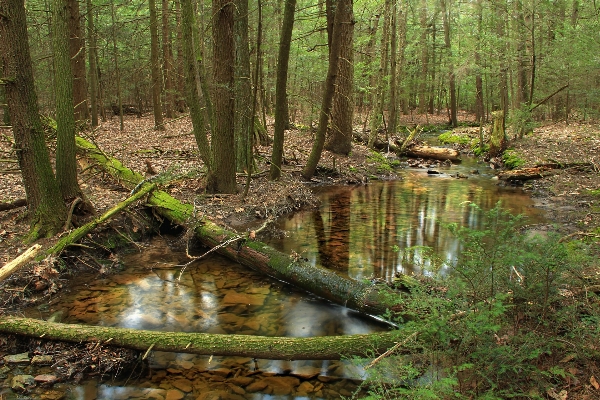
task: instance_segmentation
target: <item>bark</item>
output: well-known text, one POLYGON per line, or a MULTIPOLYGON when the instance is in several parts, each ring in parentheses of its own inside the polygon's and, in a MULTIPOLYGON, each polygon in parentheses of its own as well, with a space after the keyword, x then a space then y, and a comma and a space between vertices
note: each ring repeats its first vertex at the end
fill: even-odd
POLYGON ((98 106, 97 102, 98 98, 98 75, 96 53, 96 38, 93 7, 91 0, 86 0, 87 16, 87 29, 89 49, 88 51, 89 67, 90 96, 91 120, 92 127, 98 127, 98 106))
POLYGON ((288 122, 287 109, 287 86, 289 59, 295 12, 296 0, 286 0, 284 8, 284 14, 279 45, 279 50, 277 68, 275 115, 274 138, 271 163, 270 172, 270 179, 273 180, 280 178, 283 153, 285 127, 288 122))
POLYGON ((336 8, 340 8, 340 20, 337 26, 339 27, 340 42, 339 59, 337 67, 337 74, 335 82, 335 93, 332 101, 331 122, 329 130, 329 136, 325 148, 334 153, 344 155, 348 155, 352 148, 353 115, 354 107, 353 95, 354 87, 354 58, 353 43, 354 21, 352 0, 336 0, 336 8))
POLYGON ((450 99, 450 123, 452 127, 457 127, 458 123, 457 118, 457 108, 456 85, 456 81, 452 56, 450 25, 450 11, 447 6, 447 0, 441 0, 442 10, 443 16, 444 38, 448 61, 448 67, 450 99))
MULTIPOLYGON (((242 172, 249 167, 249 154, 248 150, 253 145, 249 139, 251 130, 252 107, 252 89, 250 73, 250 59, 248 25, 248 0, 234 0, 235 6, 234 34, 235 44, 235 89, 234 93, 235 99, 235 119, 234 123, 235 135, 236 165, 237 172, 242 172)), ((247 172, 251 175, 251 170, 247 172)))
POLYGON ((380 333, 301 338, 197 333, 151 331, 120 328, 57 323, 26 318, 4 316, 0 321, 0 332, 47 339, 79 343, 84 342, 97 342, 144 351, 148 350, 219 356, 235 356, 279 360, 338 360, 343 357, 359 356, 363 357, 382 352, 395 345, 398 340, 398 330, 380 333))
POLYGON ((550 172, 552 168, 546 167, 534 167, 532 168, 527 168, 508 171, 501 172, 497 177, 501 180, 505 180, 511 182, 532 180, 535 179, 540 179, 551 174, 550 172))
POLYGON ((234 74, 235 50, 233 33, 234 17, 234 4, 228 0, 212 0, 213 30, 213 40, 214 50, 213 54, 214 100, 215 122, 211 139, 212 159, 214 163, 214 172, 208 177, 207 190, 214 193, 237 193, 235 151, 235 144, 234 131, 235 105, 233 89, 234 85, 234 74))
POLYGON ((163 113, 161 101, 161 93, 162 89, 161 78, 161 68, 159 58, 158 22, 155 0, 149 0, 150 18, 151 60, 152 90, 152 95, 154 119, 154 129, 160 130, 164 129, 163 113))
POLYGON ((505 125, 505 117, 504 112, 500 110, 492 113, 492 120, 493 126, 490 138, 490 145, 489 154, 493 157, 500 155, 506 147, 507 142, 506 138, 505 125))
POLYGON ((122 98, 121 92, 120 73, 119 65, 118 61, 119 57, 118 52, 116 34, 116 23, 115 0, 111 0, 111 23, 112 27, 111 32, 113 48, 114 66, 115 70, 117 97, 119 113, 120 125, 120 130, 123 131, 124 129, 124 120, 122 98))
POLYGON ((0 270, 0 283, 7 278, 13 273, 19 269, 34 258, 41 249, 42 246, 39 244, 35 244, 13 260, 4 265, 0 270))
MULTIPOLYGON (((477 41, 475 55, 474 57, 476 70, 475 81, 475 89, 476 93, 475 106, 476 121, 481 125, 485 119, 484 116, 484 109, 483 86, 482 72, 483 66, 481 62, 481 46, 483 31, 482 25, 483 21, 483 11, 482 0, 477 0, 476 6, 477 10, 477 32, 478 32, 476 40, 477 41)), ((483 147, 483 142, 479 144, 483 147)))
POLYGON ((390 12, 392 12, 391 19, 391 32, 390 55, 390 74, 389 99, 388 110, 389 114, 388 123, 388 128, 386 131, 386 141, 389 141, 389 136, 396 134, 397 123, 398 119, 397 88, 397 52, 398 48, 397 15, 398 6, 395 1, 390 12))
POLYGON ((54 60, 56 115, 57 131, 56 168, 57 181, 64 199, 70 201, 78 197, 83 197, 82 193, 77 180, 77 171, 75 137, 75 116, 73 112, 73 79, 71 59, 69 51, 69 21, 68 17, 69 9, 68 0, 53 0, 53 46, 54 60))
MULTIPOLYGON (((280 252, 262 242, 249 240, 223 228, 204 218, 198 221, 193 220, 195 215, 193 206, 181 203, 164 191, 154 191, 147 201, 158 213, 173 223, 185 226, 193 224, 196 236, 203 244, 211 248, 217 247, 217 252, 236 262, 313 293, 321 297, 364 313, 374 315, 382 315, 389 309, 399 314, 403 309, 401 295, 384 285, 374 285, 369 282, 356 281, 348 277, 317 265, 313 265, 280 252)), ((115 159, 109 159, 92 144, 78 137, 78 145, 86 150, 88 157, 97 161, 102 168, 129 187, 133 187, 143 180, 143 176, 128 169, 115 159)))
POLYGON ((69 46, 69 50, 72 74, 72 85, 73 89, 72 94, 74 110, 74 116, 76 120, 83 120, 89 117, 87 98, 87 90, 85 56, 86 54, 84 37, 82 31, 81 16, 79 6, 79 0, 67 0, 68 13, 69 46))
POLYGON ((169 24, 169 0, 162 0, 162 12, 161 16, 162 26, 162 54, 163 66, 164 88, 165 96, 164 109, 166 118, 174 118, 174 92, 172 74, 173 76, 173 58, 171 36, 169 24))
POLYGON ((28 41, 25 9, 23 0, 7 0, 0 2, 0 65, 15 141, 15 146, 25 189, 31 222, 30 240, 53 235, 61 229, 66 219, 66 210, 51 165, 37 103, 37 97, 35 92, 31 58, 28 41))
POLYGON ((334 92, 341 44, 341 30, 339 26, 342 12, 342 7, 336 7, 334 21, 334 25, 329 54, 329 62, 327 74, 320 112, 319 123, 309 158, 302 172, 302 176, 306 179, 310 179, 313 176, 321 156, 325 140, 325 135, 327 130, 334 92))
POLYGON ((425 113, 427 110, 427 79, 429 67, 429 63, 428 42, 427 38, 428 34, 428 20, 427 0, 421 0, 420 3, 419 17, 421 33, 420 40, 421 54, 420 58, 421 64, 421 70, 419 88, 419 113, 425 113))
POLYGON ((0 205, 0 211, 5 211, 21 207, 27 206, 27 200, 25 199, 20 199, 10 202, 1 202, 0 205))
POLYGON ((461 162, 460 154, 458 151, 453 149, 440 147, 420 146, 412 146, 405 149, 401 154, 412 157, 442 160, 448 160, 457 162, 461 162))
POLYGON ((195 49, 193 37, 193 28, 195 21, 191 0, 181 0, 181 7, 182 11, 181 26, 182 53, 184 69, 186 102, 188 103, 193 127, 193 133, 199 150, 200 156, 208 171, 208 175, 212 173, 211 149, 205 130, 205 125, 203 112, 198 91, 195 49))

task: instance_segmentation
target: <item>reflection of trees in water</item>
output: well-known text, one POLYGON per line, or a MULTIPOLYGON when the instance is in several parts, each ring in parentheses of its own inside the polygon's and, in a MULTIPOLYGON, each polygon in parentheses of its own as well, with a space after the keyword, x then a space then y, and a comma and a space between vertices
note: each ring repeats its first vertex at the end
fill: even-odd
POLYGON ((337 191, 330 197, 328 215, 329 226, 326 228, 322 212, 320 210, 313 213, 313 218, 317 240, 319 258, 322 265, 344 271, 348 270, 350 255, 350 236, 351 190, 345 189, 337 191))

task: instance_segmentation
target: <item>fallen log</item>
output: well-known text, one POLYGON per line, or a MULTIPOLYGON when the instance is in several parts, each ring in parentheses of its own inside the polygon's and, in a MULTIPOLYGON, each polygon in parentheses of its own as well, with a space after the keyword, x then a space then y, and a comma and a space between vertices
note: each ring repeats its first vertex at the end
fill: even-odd
POLYGON ((101 216, 78 228, 72 231, 66 236, 58 241, 54 246, 48 249, 45 253, 47 255, 56 255, 61 253, 66 247, 75 243, 99 225, 109 219, 114 215, 138 200, 156 188, 156 184, 150 184, 146 185, 133 195, 111 208, 101 216))
POLYGON ((37 338, 70 342, 94 342, 143 351, 149 350, 219 356, 237 356, 281 360, 337 360, 342 357, 355 356, 369 356, 380 353, 395 345, 400 334, 398 330, 379 333, 301 338, 197 333, 152 331, 121 328, 58 323, 19 317, 3 316, 0 320, 0 332, 27 336, 37 338))
POLYGON ((461 162, 460 154, 457 150, 449 148, 415 145, 407 148, 399 155, 403 155, 411 157, 431 159, 442 160, 442 161, 449 160, 455 162, 461 162))
POLYGON ((13 209, 22 207, 27 205, 27 200, 25 199, 20 199, 10 202, 6 202, 0 203, 0 211, 5 211, 13 209))
POLYGON ((35 257, 40 250, 42 246, 39 244, 35 244, 16 258, 3 266, 0 270, 0 282, 4 280, 14 272, 18 270, 28 262, 35 258, 35 257))
POLYGON ((540 179, 551 174, 551 168, 547 167, 534 167, 530 168, 526 168, 506 171, 504 171, 498 174, 498 178, 509 182, 524 181, 538 179, 540 179))
MULTIPOLYGON (((264 243, 244 237, 217 225, 206 218, 195 219, 194 206, 187 204, 183 204, 163 191, 156 190, 147 198, 147 204, 152 207, 161 215, 177 225, 192 227, 199 241, 210 248, 218 247, 217 252, 241 264, 293 285, 330 301, 367 314, 381 316, 388 310, 400 315, 404 309, 401 294, 385 285, 377 285, 352 279, 337 272, 317 265, 312 265, 297 257, 293 257, 278 251, 264 243)), ((143 177, 125 167, 117 160, 104 154, 95 145, 78 137, 77 145, 87 151, 87 156, 95 161, 109 173, 129 187, 138 185, 143 181, 143 177)))

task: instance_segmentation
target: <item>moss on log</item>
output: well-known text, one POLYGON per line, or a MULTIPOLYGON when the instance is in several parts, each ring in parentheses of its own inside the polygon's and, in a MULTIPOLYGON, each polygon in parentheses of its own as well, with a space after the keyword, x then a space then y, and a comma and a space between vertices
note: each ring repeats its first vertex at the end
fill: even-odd
MULTIPOLYGON (((217 252, 235 261, 336 303, 367 314, 382 316, 388 309, 399 315, 403 310, 403 303, 400 293, 384 285, 375 285, 370 282, 358 281, 318 265, 313 265, 280 252, 262 242, 247 240, 236 233, 225 229, 204 218, 195 220, 193 205, 183 204, 163 191, 156 190, 147 198, 148 205, 155 207, 156 211, 175 224, 194 227, 196 236, 203 244, 211 248, 218 247, 217 252)), ((118 160, 108 157, 93 145, 81 138, 77 138, 77 144, 88 151, 87 155, 98 162, 99 166, 119 180, 127 187, 133 187, 143 180, 142 176, 124 167, 118 160)))
POLYGON ((440 147, 422 146, 415 145, 407 148, 402 153, 402 155, 406 155, 411 157, 431 159, 440 160, 449 160, 455 162, 461 162, 460 154, 457 150, 453 149, 440 147))
POLYGON ((390 331, 381 333, 301 338, 256 336, 154 331, 57 323, 18 317, 3 316, 0 320, 0 332, 22 335, 31 337, 72 342, 95 342, 144 351, 148 350, 187 353, 220 356, 238 356, 271 359, 294 360, 335 360, 350 356, 370 356, 381 353, 397 343, 400 330, 390 331))

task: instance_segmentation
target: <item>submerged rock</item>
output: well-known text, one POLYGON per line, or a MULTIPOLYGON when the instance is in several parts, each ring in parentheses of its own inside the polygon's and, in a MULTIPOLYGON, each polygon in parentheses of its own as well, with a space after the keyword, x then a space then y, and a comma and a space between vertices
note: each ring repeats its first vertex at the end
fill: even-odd
POLYGON ((11 384, 11 388, 13 391, 24 392, 29 388, 35 385, 35 381, 33 375, 17 375, 12 378, 11 384))
POLYGON ((19 364, 29 364, 31 360, 28 353, 21 353, 17 354, 4 356, 4 360, 6 363, 19 364))

